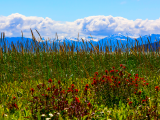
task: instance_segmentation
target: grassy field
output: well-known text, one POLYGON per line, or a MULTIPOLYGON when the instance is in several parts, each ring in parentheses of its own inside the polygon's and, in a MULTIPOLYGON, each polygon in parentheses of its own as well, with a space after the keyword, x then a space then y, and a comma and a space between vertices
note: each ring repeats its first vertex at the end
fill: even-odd
MULTIPOLYGON (((64 120, 70 119, 87 120, 131 120, 149 120, 160 119, 159 91, 160 73, 160 56, 159 52, 149 52, 145 53, 143 49, 136 49, 131 49, 129 54, 129 49, 122 53, 120 47, 118 51, 110 52, 107 46, 106 48, 106 52, 99 51, 99 49, 95 46, 88 52, 81 51, 73 52, 73 49, 65 45, 60 45, 60 50, 58 51, 51 47, 49 52, 40 52, 40 48, 36 47, 36 50, 32 45, 32 49, 28 50, 22 46, 18 46, 12 45, 10 50, 3 51, 4 46, 0 46, 0 120, 33 120, 31 119, 42 120, 64 120), (22 52, 17 52, 18 47, 22 52), (37 52, 32 53, 33 49, 37 52)), ((36 40, 31 30, 33 41, 36 40)), ((38 31, 36 30, 39 35, 38 31)))

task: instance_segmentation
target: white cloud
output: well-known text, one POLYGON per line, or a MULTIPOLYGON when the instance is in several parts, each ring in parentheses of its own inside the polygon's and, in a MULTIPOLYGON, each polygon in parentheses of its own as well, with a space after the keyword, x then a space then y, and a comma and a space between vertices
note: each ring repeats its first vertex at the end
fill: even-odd
POLYGON ((144 20, 140 19, 136 19, 135 21, 126 19, 126 18, 121 17, 105 16, 102 15, 98 16, 92 16, 86 17, 83 19, 77 19, 76 21, 72 22, 67 22, 63 23, 58 21, 55 21, 47 17, 45 19, 41 17, 31 16, 32 17, 27 17, 23 15, 17 13, 6 16, 0 16, 0 32, 5 32, 5 36, 8 37, 21 37, 21 29, 23 32, 23 36, 25 37, 32 38, 30 28, 32 29, 33 33, 36 38, 39 38, 39 36, 35 30, 36 28, 40 34, 42 38, 49 39, 47 38, 53 39, 57 38, 56 36, 55 38, 55 33, 58 33, 58 39, 63 39, 68 38, 74 39, 78 37, 78 32, 79 34, 79 39, 80 41, 82 37, 84 40, 92 40, 91 38, 89 39, 88 38, 90 35, 90 33, 93 38, 93 40, 95 40, 101 39, 108 36, 112 34, 116 34, 121 33, 125 35, 127 34, 125 33, 129 33, 132 35, 128 35, 133 38, 139 37, 139 35, 158 34, 160 34, 160 18, 156 20, 147 20, 149 19, 144 20))

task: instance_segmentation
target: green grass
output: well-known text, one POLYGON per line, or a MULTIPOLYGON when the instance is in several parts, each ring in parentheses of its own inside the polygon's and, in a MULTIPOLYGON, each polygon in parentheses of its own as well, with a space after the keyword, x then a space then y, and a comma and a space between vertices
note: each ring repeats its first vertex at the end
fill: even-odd
POLYGON ((157 53, 151 52, 144 54, 144 50, 132 49, 129 55, 128 50, 122 54, 121 49, 117 52, 108 52, 104 53, 101 51, 96 51, 96 46, 93 46, 92 52, 86 52, 82 51, 74 52, 70 48, 63 49, 66 47, 61 44, 61 50, 57 52, 51 47, 52 51, 46 52, 39 52, 37 48, 35 54, 31 53, 34 48, 28 52, 23 46, 12 46, 12 51, 2 52, 2 49, 0 49, 0 112, 0 119, 8 120, 13 119, 17 120, 30 119, 43 119, 47 118, 56 119, 103 119, 105 120, 110 119, 114 120, 147 119, 160 119, 159 96, 159 83, 160 71, 159 50, 157 53), (21 52, 16 52, 18 48, 21 48, 21 52), (65 53, 66 49, 70 51, 65 53), (46 114, 43 118, 42 114, 46 114), (108 70, 108 73, 105 71, 108 70))

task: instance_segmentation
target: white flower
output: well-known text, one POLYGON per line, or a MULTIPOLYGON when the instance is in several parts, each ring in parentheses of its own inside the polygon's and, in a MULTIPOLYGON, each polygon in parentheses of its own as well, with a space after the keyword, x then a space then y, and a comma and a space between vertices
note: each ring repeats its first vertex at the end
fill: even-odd
POLYGON ((52 118, 46 118, 46 120, 50 120, 52 118))
POLYGON ((50 113, 49 116, 52 117, 53 117, 53 114, 50 113))
POLYGON ((40 115, 43 116, 47 116, 44 114, 40 115))

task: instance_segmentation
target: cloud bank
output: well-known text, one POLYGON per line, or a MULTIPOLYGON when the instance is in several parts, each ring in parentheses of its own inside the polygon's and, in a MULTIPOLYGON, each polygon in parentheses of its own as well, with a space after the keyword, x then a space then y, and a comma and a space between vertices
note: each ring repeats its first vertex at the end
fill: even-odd
POLYGON ((128 35, 129 37, 136 38, 140 36, 138 35, 160 34, 160 18, 156 20, 147 20, 149 19, 144 20, 140 19, 136 19, 135 21, 126 19, 126 18, 121 17, 105 16, 92 16, 86 17, 82 19, 77 19, 76 21, 72 22, 68 22, 62 23, 58 21, 55 21, 47 17, 45 19, 41 17, 31 16, 32 17, 27 17, 18 13, 17 13, 6 16, 0 16, 0 32, 5 32, 5 36, 8 37, 20 37, 22 36, 21 31, 22 29, 23 35, 23 36, 28 38, 32 38, 30 28, 32 29, 33 33, 36 38, 40 38, 35 29, 39 32, 42 38, 47 39, 57 39, 55 35, 57 33, 59 39, 65 39, 65 38, 69 39, 73 39, 78 38, 78 32, 79 34, 79 41, 82 37, 85 40, 91 40, 86 38, 91 35, 95 39, 92 39, 96 41, 100 39, 111 35, 120 33, 124 35, 128 35))

